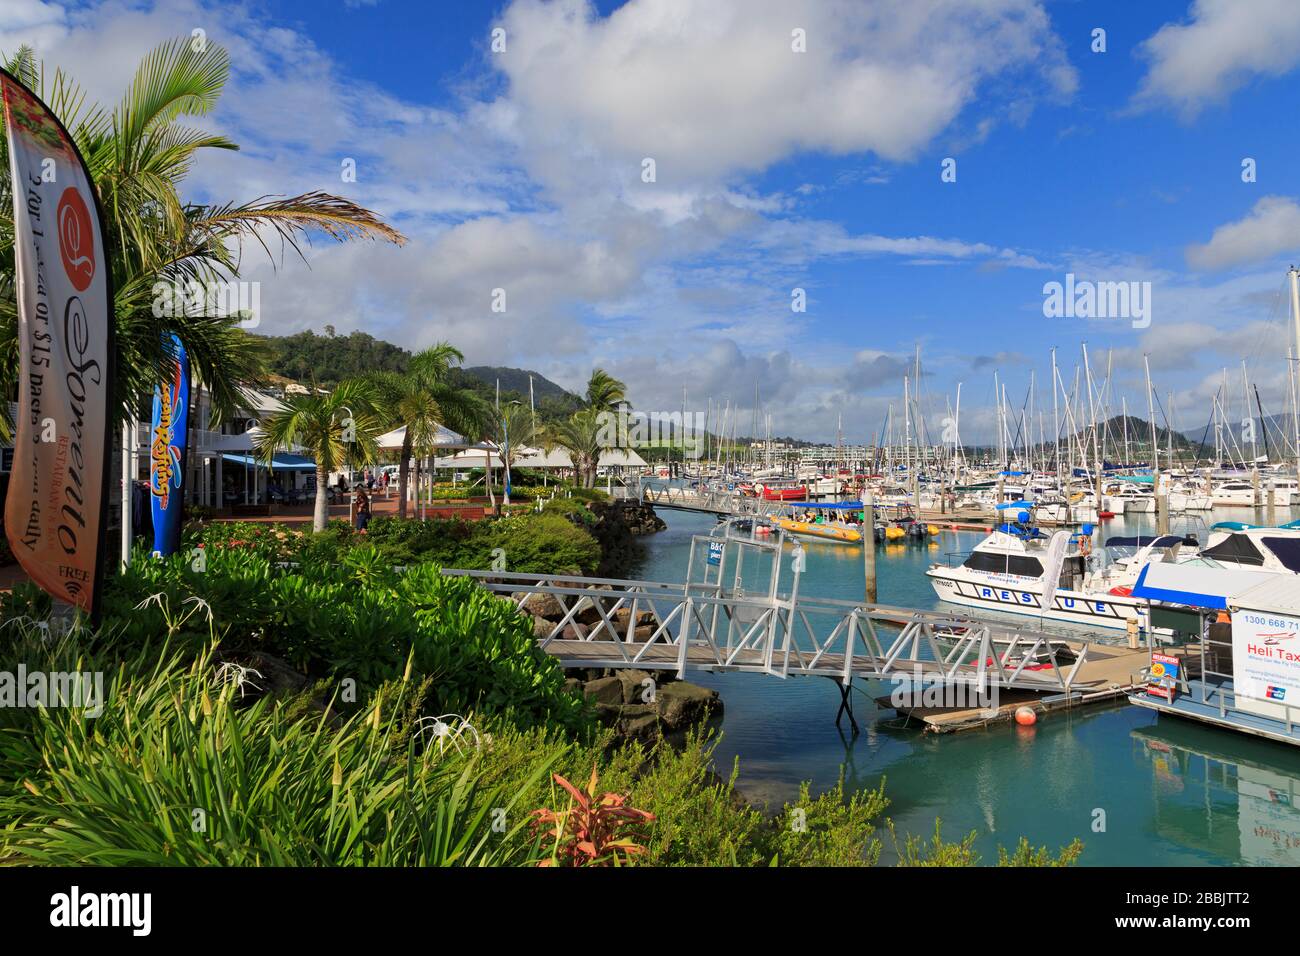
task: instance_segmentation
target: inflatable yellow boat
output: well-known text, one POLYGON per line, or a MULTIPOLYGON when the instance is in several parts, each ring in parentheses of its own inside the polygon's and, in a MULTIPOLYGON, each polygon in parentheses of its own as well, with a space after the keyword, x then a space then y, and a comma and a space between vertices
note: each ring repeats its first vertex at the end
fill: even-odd
POLYGON ((776 518, 774 524, 788 533, 817 540, 848 544, 859 544, 863 538, 859 530, 828 524, 813 523, 787 518, 776 518))

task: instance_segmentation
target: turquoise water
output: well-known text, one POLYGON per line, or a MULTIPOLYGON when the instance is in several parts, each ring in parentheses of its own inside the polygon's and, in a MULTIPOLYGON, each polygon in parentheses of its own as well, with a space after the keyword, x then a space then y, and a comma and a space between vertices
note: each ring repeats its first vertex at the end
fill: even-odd
MULTIPOLYGON (((976 847, 987 863, 996 859, 998 845, 1013 846, 1020 836, 1056 848, 1079 836, 1085 843, 1083 864, 1140 866, 1163 865, 1300 864, 1300 750, 1117 704, 1048 715, 1031 729, 1008 725, 948 736, 929 735, 902 725, 893 711, 878 711, 866 692, 854 695, 861 735, 838 732, 834 720, 840 697, 836 684, 820 678, 780 679, 764 675, 692 673, 690 680, 719 690, 726 704, 716 758, 724 770, 740 757, 740 788, 750 800, 777 808, 808 779, 817 790, 833 785, 842 767, 851 788, 873 788, 884 778, 890 816, 900 832, 929 836, 938 817, 949 840, 976 831, 976 847)), ((880 603, 926 608, 939 606, 923 569, 946 552, 969 550, 984 534, 946 531, 931 544, 889 545, 878 551, 878 596, 880 603)), ((634 576, 652 580, 682 581, 691 534, 705 534, 716 525, 711 517, 659 509, 669 529, 646 539, 646 559, 634 576)), ((807 564, 800 592, 849 600, 862 597, 862 555, 857 549, 807 542, 807 564)), ((1118 519, 1107 523, 1106 536, 1150 530, 1144 522, 1118 519)), ((1123 634, 1059 625, 1057 631, 1118 642, 1123 634)), ((1219 509, 1212 520, 1257 520, 1248 509, 1219 509)), ((1192 521, 1192 528, 1206 541, 1205 525, 1192 521)))

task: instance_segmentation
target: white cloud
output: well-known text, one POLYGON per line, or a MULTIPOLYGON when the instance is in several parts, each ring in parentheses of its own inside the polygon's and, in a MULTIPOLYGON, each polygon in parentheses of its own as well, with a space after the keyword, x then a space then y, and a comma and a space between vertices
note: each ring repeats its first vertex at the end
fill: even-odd
POLYGON ((793 217, 808 191, 784 194, 756 188, 753 175, 808 151, 846 155, 833 188, 888 180, 892 161, 916 158, 940 138, 978 138, 997 122, 1019 122, 1037 98, 1069 96, 1077 82, 1038 0, 948 0, 863 4, 846 0, 632 0, 605 19, 577 0, 548 4, 517 0, 501 16, 510 38, 505 56, 484 53, 489 82, 438 104, 403 98, 353 75, 298 31, 266 24, 257 5, 203 0, 110 0, 72 8, 29 0, 0 0, 0 50, 33 41, 48 62, 69 67, 94 98, 113 106, 145 51, 199 26, 231 52, 232 76, 216 113, 201 122, 240 141, 243 151, 205 156, 187 182, 187 199, 229 201, 322 188, 354 198, 395 222, 412 240, 406 247, 320 243, 308 253, 311 269, 291 259, 276 271, 256 249, 248 253, 245 278, 262 281, 263 332, 277 334, 332 324, 343 333, 357 328, 412 348, 447 338, 463 349, 470 364, 525 364, 576 386, 597 363, 626 376, 638 402, 674 408, 684 379, 695 394, 748 400, 760 380, 782 431, 830 428, 839 410, 877 420, 883 407, 862 392, 890 362, 851 357, 812 341, 792 358, 791 336, 816 320, 790 313, 790 290, 818 260, 894 256, 905 260, 1043 267, 1033 254, 964 238, 851 233, 835 222, 793 217), (658 159, 658 183, 640 183, 640 159, 658 159), (790 53, 790 30, 807 29, 808 53, 790 53), (655 358, 690 335, 690 357, 655 358), (489 310, 495 287, 507 292, 506 314, 489 310), (356 159, 356 182, 340 181, 342 159, 356 159))
POLYGON ((1021 78, 1020 99, 1035 86, 1053 95, 1070 95, 1077 82, 1038 0, 938 0, 926 3, 887 2, 867 6, 847 0, 633 0, 602 19, 586 0, 517 0, 503 15, 508 51, 489 58, 508 78, 511 121, 535 149, 529 168, 555 190, 589 189, 599 184, 629 192, 688 187, 760 170, 797 152, 872 153, 894 160, 912 159, 955 120, 987 82, 1014 74, 1021 78), (656 159, 658 184, 646 185, 639 180, 644 157, 656 159), (791 32, 806 30, 807 53, 791 51, 791 32))
POLYGON ((1195 0, 1188 23, 1168 23, 1142 44, 1139 51, 1150 65, 1134 100, 1138 106, 1169 104, 1190 119, 1207 105, 1225 101, 1229 95, 1256 76, 1281 76, 1300 65, 1300 17, 1294 0, 1195 0))
POLYGON ((1295 199, 1281 196, 1267 196, 1259 200, 1248 215, 1238 221, 1225 224, 1215 229, 1208 243, 1187 247, 1186 256, 1189 265, 1199 269, 1222 269, 1250 262, 1257 263, 1283 253, 1300 253, 1300 208, 1295 199))

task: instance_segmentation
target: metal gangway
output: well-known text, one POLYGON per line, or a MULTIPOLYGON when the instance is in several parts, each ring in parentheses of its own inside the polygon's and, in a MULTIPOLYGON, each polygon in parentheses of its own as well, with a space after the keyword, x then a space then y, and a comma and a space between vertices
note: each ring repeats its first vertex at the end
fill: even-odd
POLYGON ((540 647, 567 668, 671 670, 683 678, 689 669, 761 673, 777 677, 820 676, 835 679, 845 700, 855 678, 1024 690, 1068 696, 1091 682, 1078 679, 1091 645, 1072 643, 1040 631, 944 613, 800 595, 805 559, 797 538, 788 549, 785 533, 758 534, 754 523, 732 517, 708 534, 692 536, 685 583, 672 583, 502 571, 445 570, 444 574, 474 577, 487 589, 508 597, 523 610, 541 613, 536 631, 540 647), (743 586, 746 579, 763 582, 758 590, 743 586))
POLYGON ((686 511, 708 513, 727 517, 736 516, 765 517, 781 512, 782 502, 747 496, 732 491, 716 489, 697 490, 672 486, 657 488, 643 486, 641 496, 643 501, 654 506, 686 511))

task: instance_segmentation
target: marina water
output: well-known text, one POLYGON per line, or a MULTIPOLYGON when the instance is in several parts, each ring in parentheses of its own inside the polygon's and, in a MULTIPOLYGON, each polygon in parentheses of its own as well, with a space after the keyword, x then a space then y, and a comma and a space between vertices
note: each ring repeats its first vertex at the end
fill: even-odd
MULTIPOLYGON (((1078 837, 1086 844, 1080 865, 1300 865, 1300 749, 1168 717, 1141 708, 1112 704, 1046 714, 1032 728, 1006 724, 950 735, 926 734, 891 711, 876 709, 872 698, 887 697, 892 685, 855 681, 854 706, 862 733, 853 738, 846 719, 838 731, 834 720, 841 696, 831 680, 692 672, 688 679, 720 691, 726 705, 715 760, 725 774, 740 757, 739 787, 749 800, 773 809, 796 796, 800 781, 811 780, 814 792, 834 785, 842 767, 850 790, 884 786, 898 833, 930 837, 938 817, 945 840, 957 840, 975 830, 982 863, 996 862, 998 845, 1012 848, 1021 836, 1054 850, 1078 837)), ((877 553, 879 603, 904 607, 940 607, 924 570, 947 553, 970 550, 984 533, 946 531, 927 542, 880 546, 877 553)), ((716 527, 711 516, 660 509, 669 529, 646 539, 646 557, 632 577, 673 582, 684 580, 690 538, 716 527)), ((863 559, 859 548, 808 542, 801 594, 855 600, 863 597, 863 559)), ((1263 521, 1249 509, 1218 509, 1205 522, 1172 516, 1171 531, 1192 530, 1204 544, 1209 522, 1222 520, 1263 521)), ((1103 536, 1153 532, 1150 515, 1105 521, 1103 536)), ((1124 634, 1060 624, 1045 629, 1074 638, 1119 643, 1124 634)), ((893 848, 887 837, 882 862, 894 862, 893 848)), ((1026 625, 1027 618, 1006 616, 1008 623, 1026 625)))

